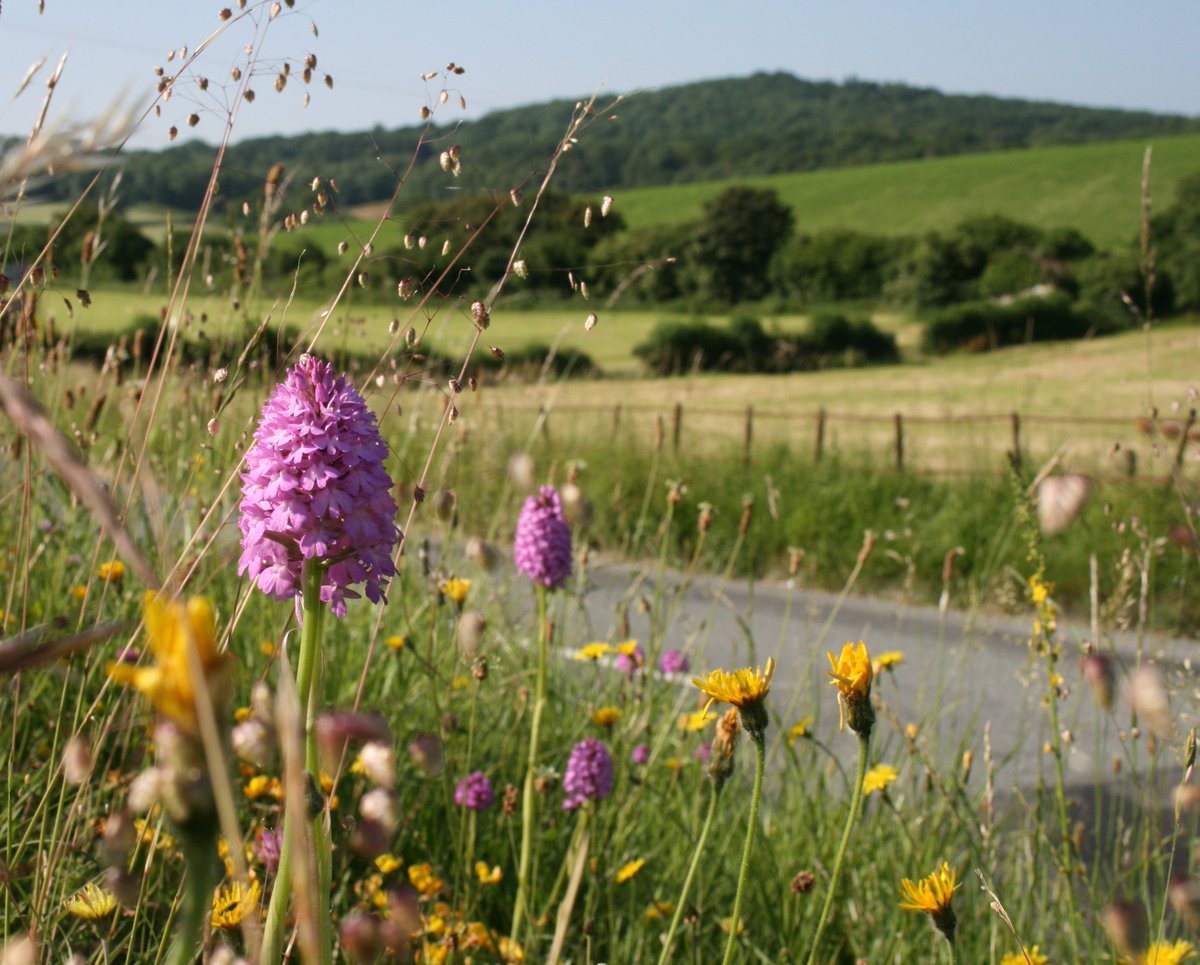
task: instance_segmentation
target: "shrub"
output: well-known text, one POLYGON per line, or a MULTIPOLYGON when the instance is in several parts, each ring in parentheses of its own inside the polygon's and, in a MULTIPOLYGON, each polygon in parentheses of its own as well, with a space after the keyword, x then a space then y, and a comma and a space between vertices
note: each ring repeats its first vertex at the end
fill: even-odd
POLYGON ((1043 280, 1043 274, 1040 266, 1028 250, 1013 249, 997 253, 991 257, 979 281, 980 294, 986 297, 994 297, 1019 293, 1031 288, 1043 280))
POLYGON ((1077 309, 1066 295, 1058 294, 1042 298, 1026 298, 1005 304, 990 302, 970 302, 944 309, 935 314, 926 325, 923 334, 923 346, 928 351, 938 353, 962 349, 978 351, 1026 342, 1078 338, 1099 332, 1114 330, 1112 325, 1094 313, 1077 309))
POLYGON ((841 314, 833 313, 819 313, 811 319, 805 339, 808 348, 813 353, 824 358, 827 365, 833 356, 843 356, 842 364, 851 366, 860 362, 895 362, 899 357, 894 335, 882 331, 869 319, 852 320, 841 314))
POLYGON ((881 296, 887 283, 899 272, 902 257, 906 255, 915 242, 907 238, 887 238, 844 229, 832 229, 794 238, 777 256, 773 268, 773 281, 777 290, 802 302, 873 298, 881 296))

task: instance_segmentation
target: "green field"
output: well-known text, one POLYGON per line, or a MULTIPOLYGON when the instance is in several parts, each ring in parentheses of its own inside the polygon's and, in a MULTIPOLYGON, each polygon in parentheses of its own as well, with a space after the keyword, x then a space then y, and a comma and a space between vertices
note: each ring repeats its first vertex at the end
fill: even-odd
MULTIPOLYGON (((912 234, 951 227, 970 215, 998 213, 1041 227, 1075 226, 1100 248, 1126 245, 1139 231, 1140 182, 1145 141, 999 152, 737 180, 742 183, 774 189, 796 213, 796 230, 803 232, 838 227, 888 234, 912 234)), ((622 191, 615 205, 633 229, 691 221, 699 216, 703 203, 734 182, 707 183, 622 191)), ((1181 176, 1200 170, 1200 134, 1156 139, 1153 143, 1152 192, 1158 210, 1170 203, 1172 186, 1181 176)))

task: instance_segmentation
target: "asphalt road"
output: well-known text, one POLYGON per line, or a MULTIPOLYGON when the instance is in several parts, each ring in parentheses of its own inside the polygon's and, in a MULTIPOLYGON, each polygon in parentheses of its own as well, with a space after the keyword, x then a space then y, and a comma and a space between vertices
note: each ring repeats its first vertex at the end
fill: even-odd
MULTIPOLYGON (((963 749, 972 749, 977 768, 983 765, 986 725, 998 789, 1033 785, 1041 769, 1049 776, 1051 763, 1041 748, 1051 733, 1044 706, 1045 666, 1030 656, 1027 642, 1032 617, 1004 618, 966 614, 850 596, 839 607, 836 595, 801 589, 790 594, 786 586, 700 577, 685 583, 681 574, 668 572, 657 591, 670 613, 664 645, 689 649, 694 671, 760 664, 773 655, 777 665, 769 704, 780 727, 812 714, 823 740, 851 740, 836 735, 836 700, 829 684, 827 650, 839 651, 844 641, 865 641, 872 655, 900 650, 904 661, 876 682, 875 689, 899 728, 911 722, 919 724, 925 749, 943 764, 960 760, 963 749)), ((1113 715, 1102 714, 1080 673, 1078 654, 1090 628, 1062 619, 1058 631, 1064 654, 1059 666, 1068 693, 1059 703, 1060 727, 1072 733, 1066 761, 1068 784, 1088 787, 1110 772, 1113 758, 1125 755, 1117 732, 1129 723, 1129 711, 1119 691, 1113 715)), ((655 570, 626 564, 593 565, 583 606, 565 615, 562 639, 567 647, 619 634, 625 619, 630 637, 649 640, 652 609, 637 604, 656 595, 655 570)), ((1198 642, 1154 636, 1144 641, 1144 655, 1187 675, 1198 642)), ((1133 665, 1137 640, 1128 633, 1107 641, 1122 663, 1133 665)), ((895 729, 883 718, 876 733, 895 729)), ((1191 722, 1181 716, 1181 733, 1191 722)))

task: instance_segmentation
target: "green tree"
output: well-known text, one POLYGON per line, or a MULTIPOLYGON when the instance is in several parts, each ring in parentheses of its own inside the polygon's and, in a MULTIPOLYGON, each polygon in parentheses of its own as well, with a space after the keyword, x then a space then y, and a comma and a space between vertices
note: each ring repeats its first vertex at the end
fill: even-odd
POLYGON ((692 252, 700 282, 702 294, 716 301, 731 304, 762 298, 770 291, 771 260, 791 235, 793 215, 773 190, 732 186, 705 204, 692 245, 692 252))

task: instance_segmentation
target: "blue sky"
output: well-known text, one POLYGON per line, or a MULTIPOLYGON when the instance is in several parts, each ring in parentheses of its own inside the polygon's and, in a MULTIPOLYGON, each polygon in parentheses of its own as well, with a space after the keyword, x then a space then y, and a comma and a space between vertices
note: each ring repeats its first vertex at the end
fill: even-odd
MULTIPOLYGON (((230 69, 244 60, 247 42, 258 48, 263 74, 253 82, 257 97, 238 114, 237 137, 331 129, 348 130, 416 124, 420 107, 435 102, 441 78, 425 84, 418 75, 453 61, 466 68, 438 119, 476 116, 489 110, 596 92, 627 92, 710 78, 782 70, 807 78, 897 81, 946 90, 1200 115, 1200 3, 1190 0, 1137 3, 1104 0, 1008 0, 983 4, 962 0, 895 0, 891 2, 743 0, 739 3, 667 0, 476 2, 409 3, 404 0, 301 0, 267 25, 267 3, 251 1, 248 14, 213 42, 192 70, 212 79, 206 96, 186 85, 134 137, 139 146, 165 145, 171 124, 186 132, 185 120, 194 110, 201 118, 194 133, 212 142, 219 136, 233 92, 230 69), (302 86, 295 76, 281 95, 274 92, 272 79, 285 58, 297 69, 310 51, 318 56, 318 73, 334 76, 334 90, 315 83, 309 108, 302 108, 302 86), (465 116, 455 102, 460 92, 468 104, 465 116)), ((82 118, 95 114, 123 93, 127 102, 148 103, 156 65, 173 74, 167 51, 185 45, 193 50, 219 26, 220 0, 45 0, 45 14, 37 15, 37 0, 4 0, 0 21, 0 132, 27 132, 45 91, 43 79, 65 51, 69 56, 51 116, 82 118), (23 95, 11 100, 27 68, 44 55, 48 63, 23 95)))

